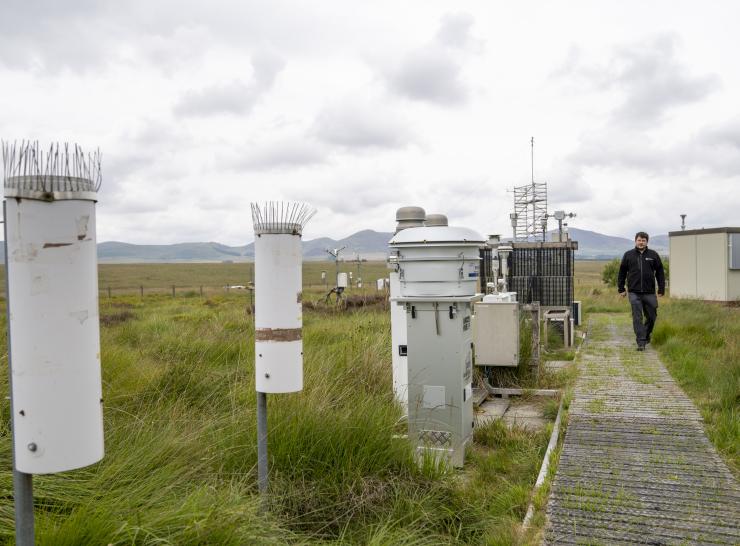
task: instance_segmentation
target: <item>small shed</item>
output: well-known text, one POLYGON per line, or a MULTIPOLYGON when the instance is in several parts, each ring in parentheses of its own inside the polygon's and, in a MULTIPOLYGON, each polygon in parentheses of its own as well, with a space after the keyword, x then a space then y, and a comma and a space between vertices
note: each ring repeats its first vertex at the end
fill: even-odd
POLYGON ((672 297, 731 302, 740 300, 740 227, 722 227, 717 228, 677 231, 669 233, 670 279, 670 293, 672 297))

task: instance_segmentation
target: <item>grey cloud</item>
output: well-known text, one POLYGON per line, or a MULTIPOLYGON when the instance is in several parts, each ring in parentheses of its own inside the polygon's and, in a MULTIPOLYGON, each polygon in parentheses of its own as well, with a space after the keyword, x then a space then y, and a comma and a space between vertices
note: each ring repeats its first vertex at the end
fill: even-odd
POLYGON ((247 148, 233 164, 233 168, 237 170, 254 170, 261 171, 277 169, 287 169, 322 164, 326 162, 326 151, 316 143, 306 138, 301 139, 289 138, 257 146, 253 148, 247 148))
POLYGON ((106 32, 112 33, 112 29, 105 23, 103 17, 106 11, 106 3, 93 0, 79 0, 72 2, 57 2, 53 0, 26 1, 22 0, 9 0, 4 2, 2 17, 0 17, 0 33, 3 37, 3 44, 0 50, 0 62, 11 68, 32 68, 38 71, 55 72, 63 68, 76 69, 104 64, 108 50, 97 39, 105 37, 106 32))
POLYGON ((735 119, 728 121, 716 126, 708 128, 703 131, 701 139, 708 145, 723 147, 731 149, 735 149, 736 153, 740 153, 740 117, 736 117, 735 119))
POLYGON ((461 104, 467 101, 469 92, 459 76, 463 66, 445 50, 437 47, 429 47, 418 50, 407 55, 388 77, 389 83, 393 90, 408 98, 449 106, 461 104))
POLYGON ((390 89, 407 98, 447 106, 454 106, 466 103, 470 94, 462 75, 467 49, 473 44, 481 44, 471 36, 471 30, 475 20, 468 14, 449 14, 442 18, 436 35, 430 43, 409 52, 394 66, 386 70, 384 76, 390 89))
MULTIPOLYGON (((0 64, 16 69, 32 70, 40 74, 56 74, 63 69, 83 73, 119 64, 140 67, 148 63, 165 74, 185 62, 191 65, 216 49, 241 50, 267 46, 273 47, 287 57, 330 56, 336 54, 337 44, 346 44, 355 40, 357 34, 367 31, 367 23, 351 3, 311 3, 297 8, 295 0, 252 0, 248 2, 229 0, 212 0, 208 2, 161 0, 154 2, 147 0, 4 0, 0 23, 0 64), (346 24, 326 24, 343 20, 346 24)), ((373 9, 365 6, 361 11, 373 9)))
POLYGON ((285 60, 279 55, 273 51, 267 50, 259 50, 252 56, 252 62, 254 77, 254 84, 257 89, 268 89, 272 87, 278 74, 282 71, 286 64, 285 60))
POLYGON ((242 82, 235 80, 225 84, 218 84, 195 91, 189 91, 182 96, 173 109, 173 113, 178 116, 207 116, 217 114, 235 114, 240 115, 250 111, 259 97, 259 93, 257 89, 242 82))
POLYGON ((322 210, 345 216, 361 213, 366 215, 369 211, 382 207, 387 207, 388 203, 406 200, 407 192, 395 182, 381 178, 377 180, 363 178, 361 179, 348 179, 329 181, 320 184, 321 191, 316 191, 317 184, 304 186, 294 189, 293 193, 294 199, 303 200, 322 210))
POLYGON ((661 34, 647 40, 615 48, 608 62, 600 65, 588 64, 582 60, 583 53, 577 46, 571 46, 564 64, 552 73, 550 77, 584 82, 593 88, 604 91, 619 89, 624 95, 623 102, 612 111, 610 123, 615 126, 630 127, 646 127, 661 122, 673 108, 700 101, 719 88, 721 83, 718 76, 712 74, 694 75, 678 57, 680 41, 675 34, 661 34))
POLYGON ((355 101, 347 100, 324 108, 316 118, 313 129, 314 134, 321 140, 327 143, 355 149, 373 149, 384 148, 389 149, 405 147, 411 142, 411 134, 400 121, 397 115, 381 105, 371 102, 361 100, 355 101))
POLYGON ((246 84, 236 79, 227 83, 213 85, 202 89, 189 91, 178 101, 173 110, 176 115, 183 116, 208 116, 218 114, 233 114, 240 115, 249 113, 257 102, 273 85, 278 74, 285 66, 284 60, 273 52, 259 51, 252 57, 253 75, 252 84, 246 84))
POLYGON ((153 179, 172 178, 176 179, 187 174, 187 167, 180 162, 173 160, 175 153, 192 145, 192 141, 173 125, 156 120, 145 119, 136 122, 133 128, 128 129, 118 134, 116 139, 117 145, 115 149, 103 150, 103 191, 110 196, 117 196, 125 190, 127 183, 149 183, 153 179))
POLYGON ((613 112, 614 121, 646 125, 660 121, 670 108, 699 101, 710 94, 719 87, 719 78, 714 75, 692 75, 684 65, 676 59, 677 37, 670 35, 662 35, 647 43, 622 49, 615 58, 615 84, 626 90, 626 98, 622 105, 613 112))
POLYGON ((585 178, 582 166, 574 164, 572 161, 566 160, 555 165, 548 175, 548 200, 556 208, 572 203, 579 203, 591 200, 594 196, 594 192, 592 187, 585 178))
POLYGON ((664 175, 688 176, 692 173, 702 172, 719 178, 737 176, 740 171, 740 117, 729 121, 703 128, 683 140, 668 144, 657 142, 644 134, 621 130, 608 126, 601 130, 592 132, 583 136, 577 148, 566 160, 574 166, 587 167, 631 169, 651 176, 664 175))
POLYGON ((471 31, 475 20, 473 16, 467 13, 458 13, 456 14, 448 14, 443 17, 435 38, 438 43, 445 44, 454 47, 460 47, 464 48, 470 44, 472 40, 471 31))

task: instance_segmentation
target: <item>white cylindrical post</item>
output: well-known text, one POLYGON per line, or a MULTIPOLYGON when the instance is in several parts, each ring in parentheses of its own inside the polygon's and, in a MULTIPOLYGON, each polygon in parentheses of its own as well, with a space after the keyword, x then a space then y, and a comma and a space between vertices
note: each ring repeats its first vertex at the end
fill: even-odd
POLYGON ((263 205, 251 204, 255 236, 255 384, 257 392, 258 448, 258 484, 260 493, 265 494, 268 488, 267 431, 267 393, 283 393, 301 391, 303 386, 302 307, 302 253, 301 238, 303 227, 315 212, 312 208, 300 203, 273 203, 263 205))
POLYGON ((255 340, 256 362, 256 390, 265 393, 282 393, 300 391, 303 386, 302 345, 301 331, 302 323, 302 276, 301 271, 302 255, 300 231, 295 234, 281 233, 255 233, 255 340))
POLYGON ((4 181, 4 214, 8 348, 13 446, 13 472, 16 531, 16 544, 34 545, 32 475, 66 471, 90 465, 100 460, 104 454, 99 332, 95 204, 100 183, 100 153, 85 156, 78 147, 53 145, 46 155, 35 143, 24 142, 19 145, 3 145, 4 181))
MULTIPOLYGON (((15 466, 19 471, 31 474, 56 473, 86 466, 101 460, 104 453, 99 329, 95 203, 99 179, 99 159, 91 157, 85 171, 84 156, 74 155, 65 149, 55 151, 75 159, 79 173, 48 175, 49 169, 39 168, 39 173, 14 176, 6 171, 5 179, 9 324, 13 410, 12 420, 15 440, 15 466)), ((35 147, 27 146, 20 151, 27 157, 34 156, 43 165, 43 156, 35 147)), ((4 149, 6 162, 16 149, 4 149)))

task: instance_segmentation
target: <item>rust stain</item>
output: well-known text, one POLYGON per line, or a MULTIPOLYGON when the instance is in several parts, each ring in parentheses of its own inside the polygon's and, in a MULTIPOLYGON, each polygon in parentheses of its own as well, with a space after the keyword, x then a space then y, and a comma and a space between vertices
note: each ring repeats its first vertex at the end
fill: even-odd
POLYGON ((44 250, 46 248, 56 248, 61 247, 70 246, 73 244, 71 243, 45 243, 43 246, 44 250))
POLYGON ((302 293, 300 290, 297 294, 297 303, 302 303, 302 293))
POLYGON ((302 328, 286 329, 281 329, 261 328, 255 330, 255 341, 276 341, 283 342, 301 340, 302 338, 302 328))

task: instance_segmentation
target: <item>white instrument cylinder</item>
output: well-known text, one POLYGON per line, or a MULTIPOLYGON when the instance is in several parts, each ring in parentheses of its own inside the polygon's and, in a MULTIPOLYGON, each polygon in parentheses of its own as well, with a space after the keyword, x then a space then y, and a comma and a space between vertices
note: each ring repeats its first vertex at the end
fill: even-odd
POLYGON ((302 304, 302 251, 300 235, 281 233, 256 233, 255 244, 255 333, 256 391, 267 393, 283 393, 300 391, 303 387, 302 304))
POLYGON ((56 473, 86 466, 103 459, 104 451, 99 326, 95 202, 91 200, 78 200, 68 195, 62 200, 48 201, 9 196, 6 180, 6 208, 8 297, 15 462, 18 471, 30 474, 56 473))

